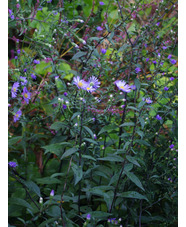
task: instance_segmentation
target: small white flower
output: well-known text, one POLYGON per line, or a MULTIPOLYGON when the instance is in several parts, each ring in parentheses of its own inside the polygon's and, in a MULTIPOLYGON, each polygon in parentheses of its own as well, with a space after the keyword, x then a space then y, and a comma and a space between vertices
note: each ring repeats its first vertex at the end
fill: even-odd
POLYGON ((111 98, 114 96, 111 94, 110 97, 111 98))
POLYGON ((43 199, 44 198, 40 197, 39 202, 41 205, 43 203, 43 199))
POLYGON ((73 126, 77 127, 78 125, 78 123, 74 123, 76 124, 73 126))
POLYGON ((86 41, 84 39, 82 43, 85 45, 86 43, 86 41))

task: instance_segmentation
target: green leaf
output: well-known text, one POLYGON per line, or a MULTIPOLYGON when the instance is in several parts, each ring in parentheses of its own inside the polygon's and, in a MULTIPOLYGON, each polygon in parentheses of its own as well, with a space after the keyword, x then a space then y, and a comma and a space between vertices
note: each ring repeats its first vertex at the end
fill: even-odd
POLYGON ((93 140, 94 138, 94 134, 91 129, 86 126, 83 126, 84 129, 89 133, 92 138, 93 140))
POLYGON ((123 51, 128 47, 130 46, 127 44, 123 44, 125 45, 121 46, 119 50, 118 51, 118 52, 122 52, 123 51))
POLYGON ((44 75, 49 72, 53 72, 52 71, 51 63, 46 63, 45 61, 41 61, 39 65, 38 63, 35 68, 36 75, 37 74, 44 75))
POLYGON ((41 197, 40 190, 40 188, 36 185, 38 184, 36 184, 32 181, 25 181, 24 183, 28 189, 29 189, 34 192, 40 197, 41 197))
POLYGON ((140 88, 141 84, 139 80, 140 79, 135 78, 134 82, 137 89, 138 91, 140 88))
POLYGON ((74 185, 75 185, 82 179, 83 175, 83 171, 81 166, 78 166, 74 164, 72 165, 72 169, 74 173, 74 177, 75 181, 74 185))
POLYGON ((136 142, 143 145, 147 146, 151 146, 149 143, 144 140, 136 139, 135 142, 136 142))
POLYGON ((43 177, 45 178, 37 178, 36 181, 38 184, 60 184, 61 182, 61 181, 55 178, 47 177, 43 177))
POLYGON ((138 105, 138 108, 140 108, 145 105, 146 102, 142 100, 138 105))
POLYGON ((95 161, 96 161, 96 159, 89 155, 82 155, 82 158, 89 159, 95 161))
POLYGON ((57 131, 64 127, 67 127, 67 125, 61 122, 57 122, 53 123, 50 127, 50 129, 56 130, 57 131))
POLYGON ((131 122, 127 122, 122 124, 121 123, 120 127, 131 126, 135 126, 135 123, 131 122))
POLYGON ((93 217, 97 219, 100 218, 106 218, 110 216, 112 214, 101 211, 93 211, 88 213, 92 214, 90 215, 93 217))
POLYGON ((71 120, 72 120, 79 115, 81 115, 81 113, 80 112, 76 112, 76 114, 75 112, 71 118, 71 120))
POLYGON ((122 157, 115 155, 111 156, 109 156, 102 158, 98 158, 97 160, 105 161, 116 162, 123 162, 124 160, 122 157))
POLYGON ((26 201, 22 199, 18 198, 10 198, 9 201, 10 204, 14 204, 25 207, 31 210, 33 210, 32 206, 26 201))
POLYGON ((142 131, 138 130, 136 132, 139 136, 140 134, 141 140, 144 136, 144 133, 142 131))
POLYGON ((119 127, 117 125, 113 124, 111 125, 107 125, 102 128, 98 134, 99 135, 105 132, 110 132, 117 129, 119 127))
POLYGON ((141 117, 138 118, 142 128, 143 129, 145 125, 145 122, 143 118, 141 117))
POLYGON ((140 167, 141 167, 139 163, 137 162, 135 158, 129 155, 126 155, 127 160, 135 165, 139 166, 140 167))
POLYGON ((61 160, 73 154, 77 151, 79 150, 75 147, 69 149, 62 155, 61 160))
POLYGON ((72 57, 72 60, 78 59, 79 58, 87 54, 88 53, 84 52, 81 51, 77 53, 72 57))
POLYGON ((18 141, 22 139, 22 136, 16 136, 18 137, 14 137, 8 140, 8 146, 11 146, 18 142, 18 141))
POLYGON ((73 146, 69 143, 65 142, 61 143, 52 144, 42 147, 43 148, 46 150, 45 153, 45 154, 49 152, 55 154, 59 157, 61 157, 63 148, 67 146, 73 146))
POLYGON ((145 191, 145 190, 142 185, 140 181, 136 175, 131 172, 126 171, 124 170, 126 175, 127 175, 128 178, 140 188, 144 191, 145 191))
POLYGON ((86 141, 92 143, 96 145, 98 145, 98 143, 97 142, 93 140, 88 138, 84 138, 83 141, 86 141))
POLYGON ((147 197, 140 194, 140 193, 133 191, 130 191, 126 192, 120 193, 119 192, 118 197, 130 198, 137 199, 143 199, 148 201, 147 197))
POLYGON ((49 226, 47 224, 51 223, 55 221, 56 221, 56 217, 54 218, 52 218, 48 219, 40 224, 38 227, 44 227, 49 226))

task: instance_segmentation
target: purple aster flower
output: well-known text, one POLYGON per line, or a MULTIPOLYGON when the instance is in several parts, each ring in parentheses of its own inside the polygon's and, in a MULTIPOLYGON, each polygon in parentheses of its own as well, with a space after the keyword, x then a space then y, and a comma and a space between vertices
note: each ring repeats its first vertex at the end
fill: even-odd
POLYGON ((23 88, 23 94, 22 92, 23 97, 27 104, 29 104, 29 99, 31 99, 31 93, 29 92, 28 91, 26 87, 23 88))
POLYGON ((91 93, 92 92, 96 90, 93 86, 90 85, 90 83, 86 82, 86 90, 91 93))
POLYGON ((96 77, 95 76, 91 76, 88 81, 89 85, 96 89, 101 86, 99 86, 100 84, 100 83, 96 77))
POLYGON ((12 15, 13 13, 11 9, 8 9, 9 14, 12 15))
POLYGON ((27 72, 27 71, 26 67, 23 71, 26 72, 27 72))
POLYGON ((36 80, 37 77, 35 76, 37 75, 31 74, 32 79, 35 80, 36 80))
POLYGON ((35 64, 40 64, 40 61, 35 59, 33 62, 35 64))
POLYGON ((168 48, 165 46, 162 47, 164 50, 168 48))
POLYGON ((176 64, 177 61, 174 59, 172 59, 170 60, 171 64, 176 64))
POLYGON ((75 77, 73 79, 73 84, 74 84, 80 89, 86 90, 87 83, 82 79, 81 80, 79 76, 75 77))
POLYGON ((86 219, 89 220, 91 219, 91 214, 87 214, 86 219))
POLYGON ((101 50, 102 55, 103 54, 105 54, 107 50, 103 48, 101 50))
POLYGON ((172 144, 168 147, 172 149, 173 147, 174 149, 174 144, 172 144))
POLYGON ((170 56, 169 54, 167 58, 169 59, 173 58, 172 57, 171 53, 170 56))
POLYGON ((8 103, 8 107, 11 107, 11 104, 8 103))
POLYGON ((168 87, 164 87, 164 90, 167 91, 170 89, 168 87))
POLYGON ((18 166, 16 162, 14 162, 10 161, 8 164, 10 167, 15 168, 18 166))
POLYGON ((145 42, 144 46, 147 48, 147 44, 145 42))
POLYGON ((136 86, 134 85, 130 85, 130 88, 133 90, 137 89, 136 88, 136 86))
POLYGON ((158 57, 161 57, 161 55, 162 54, 158 53, 158 57))
POLYGON ((157 26, 161 25, 160 24, 160 22, 156 23, 157 26))
POLYGON ((163 118, 159 115, 157 115, 156 118, 157 120, 161 120, 163 118))
POLYGON ((55 80, 57 80, 59 77, 60 76, 55 76, 55 80))
POLYGON ((97 138, 96 134, 92 135, 94 136, 94 139, 98 139, 97 138))
POLYGON ((125 106, 126 105, 121 105, 121 108, 124 108, 125 106))
POLYGON ((63 104, 63 109, 66 109, 67 107, 67 105, 63 104))
POLYGON ((20 119, 21 115, 22 115, 22 111, 20 110, 18 110, 16 114, 14 116, 14 122, 15 122, 20 119))
POLYGON ((10 15, 10 17, 13 21, 15 19, 14 15, 12 15, 14 14, 10 15))
POLYGON ((162 67, 164 63, 162 62, 160 64, 162 67))
POLYGON ((41 11, 42 11, 43 7, 40 7, 36 10, 41 11))
POLYGON ((97 119, 93 118, 91 119, 94 121, 97 119))
POLYGON ((47 0, 47 3, 51 3, 53 1, 51 0, 47 0))
POLYGON ((150 98, 146 98, 145 100, 147 104, 151 104, 153 102, 150 98))
POLYGON ((52 189, 50 193, 50 196, 53 197, 54 195, 54 190, 52 189))
POLYGON ((138 73, 142 70, 138 67, 135 69, 136 73, 138 73))
POLYGON ((18 56, 13 57, 16 59, 18 59, 18 56))
POLYGON ((149 60, 149 58, 146 58, 146 62, 150 61, 149 60))
POLYGON ((99 3, 100 5, 104 5, 105 3, 101 1, 99 3))
POLYGON ((99 25, 97 28, 98 31, 102 31, 103 30, 99 25))
POLYGON ((155 64, 157 64, 157 62, 155 61, 151 61, 155 64))
POLYGON ((21 52, 20 48, 19 50, 18 48, 17 53, 20 54, 21 52))
POLYGON ((172 81, 176 78, 172 77, 171 76, 170 81, 172 81))
POLYGON ((69 94, 66 92, 64 92, 64 96, 67 96, 69 94))
POLYGON ((114 82, 115 84, 118 88, 118 89, 128 93, 129 92, 131 91, 131 87, 127 84, 125 83, 127 82, 119 80, 114 82))
POLYGON ((27 81, 26 77, 24 77, 20 76, 21 84, 22 86, 23 84, 23 86, 27 84, 28 81, 27 81))
POLYGON ((11 91, 12 95, 12 99, 13 98, 17 97, 17 90, 19 86, 19 82, 15 82, 12 87, 11 91))

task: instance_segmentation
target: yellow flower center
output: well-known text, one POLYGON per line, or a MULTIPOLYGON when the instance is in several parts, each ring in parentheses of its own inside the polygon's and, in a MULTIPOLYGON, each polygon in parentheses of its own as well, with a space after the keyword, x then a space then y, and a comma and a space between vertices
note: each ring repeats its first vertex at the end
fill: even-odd
POLYGON ((78 86, 81 87, 83 86, 83 83, 82 82, 78 82, 78 86))
POLYGON ((90 87, 87 87, 87 90, 90 90, 90 87))
POLYGON ((16 91, 16 87, 14 87, 13 89, 14 93, 16 91))
POLYGON ((25 98, 28 98, 28 94, 26 92, 24 95, 25 98))
POLYGON ((124 89, 124 86, 120 86, 121 89, 124 89))
POLYGON ((17 115, 16 113, 16 117, 19 117, 18 113, 17 115))

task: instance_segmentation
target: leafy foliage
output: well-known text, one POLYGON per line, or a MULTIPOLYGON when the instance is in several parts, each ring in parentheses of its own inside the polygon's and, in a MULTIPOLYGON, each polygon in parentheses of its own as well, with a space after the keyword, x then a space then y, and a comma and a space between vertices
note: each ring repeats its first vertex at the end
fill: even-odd
POLYGON ((9 119, 9 226, 95 226, 177 226, 177 129, 178 125, 177 118, 178 91, 177 80, 177 1, 159 1, 140 0, 130 1, 109 1, 81 0, 73 1, 50 0, 42 1, 21 1, 9 1, 9 119))

